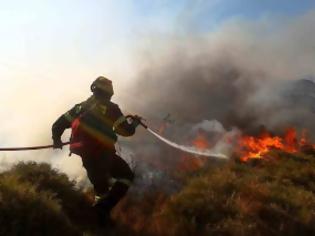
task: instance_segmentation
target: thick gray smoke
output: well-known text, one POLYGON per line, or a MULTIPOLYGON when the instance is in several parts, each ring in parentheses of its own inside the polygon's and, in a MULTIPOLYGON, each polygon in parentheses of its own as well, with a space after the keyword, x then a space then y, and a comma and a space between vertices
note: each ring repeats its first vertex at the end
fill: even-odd
MULTIPOLYGON (((144 49, 144 56, 140 58, 141 68, 131 89, 133 98, 128 106, 140 111, 151 120, 160 119, 169 112, 179 125, 186 124, 193 124, 206 120, 217 120, 222 123, 225 128, 237 127, 244 132, 256 132, 262 125, 271 131, 280 132, 285 128, 292 125, 309 129, 313 134, 315 130, 314 117, 314 110, 308 104, 296 103, 292 97, 295 90, 293 80, 315 77, 315 11, 310 12, 293 20, 278 22, 273 19, 272 23, 267 21, 251 23, 245 22, 232 22, 225 25, 218 31, 199 36, 188 35, 159 39, 152 39, 150 47, 144 49)), ((314 95, 315 90, 304 94, 300 91, 301 97, 314 95)))
MULTIPOLYGON (((155 35, 147 41, 134 67, 137 72, 132 84, 128 84, 128 92, 125 99, 121 98, 125 106, 148 119, 149 126, 156 130, 160 130, 164 136, 179 144, 190 145, 200 133, 207 139, 207 143, 212 150, 229 156, 233 151, 233 146, 241 133, 256 134, 264 128, 272 132, 282 134, 287 127, 295 126, 300 130, 307 129, 314 140, 315 128, 315 83, 311 81, 315 76, 315 12, 311 11, 304 15, 288 20, 274 19, 251 23, 242 21, 227 23, 214 32, 198 34, 159 36, 155 35), (168 119, 175 121, 170 123, 168 119)), ((129 146, 133 153, 134 160, 140 164, 139 173, 157 173, 156 170, 162 170, 163 174, 155 176, 155 181, 161 180, 160 186, 172 185, 165 183, 167 175, 172 175, 185 154, 171 148, 139 130, 138 134, 130 143, 126 143, 121 146, 129 146)), ((216 162, 212 158, 208 162, 216 162)))

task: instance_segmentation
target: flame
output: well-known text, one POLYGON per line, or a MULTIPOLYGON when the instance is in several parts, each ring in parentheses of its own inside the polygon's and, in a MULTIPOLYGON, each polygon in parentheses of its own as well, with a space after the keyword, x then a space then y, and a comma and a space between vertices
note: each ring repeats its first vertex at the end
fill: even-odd
POLYGON ((239 143, 239 151, 242 161, 246 161, 252 158, 261 158, 267 153, 271 150, 275 149, 284 151, 289 153, 293 153, 297 152, 304 146, 308 145, 315 149, 315 145, 309 143, 306 130, 303 130, 300 138, 298 138, 297 132, 295 128, 288 128, 285 133, 283 137, 279 136, 274 136, 266 131, 262 132, 258 137, 250 136, 241 136, 239 143))
POLYGON ((208 142, 205 136, 200 133, 199 132, 197 136, 192 142, 193 146, 194 146, 199 149, 207 149, 209 146, 208 142))
MULTIPOLYGON (((206 162, 206 158, 201 157, 197 158, 190 158, 192 157, 186 154, 183 154, 180 159, 177 166, 177 170, 181 172, 192 172, 197 170, 204 166, 206 162)), ((196 136, 191 142, 191 145, 201 150, 206 149, 210 147, 210 145, 204 133, 200 132, 198 132, 196 136)))

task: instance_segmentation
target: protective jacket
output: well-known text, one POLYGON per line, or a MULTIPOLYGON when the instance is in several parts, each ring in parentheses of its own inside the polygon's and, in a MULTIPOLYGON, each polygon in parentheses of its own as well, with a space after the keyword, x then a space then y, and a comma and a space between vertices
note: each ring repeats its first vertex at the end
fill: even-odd
POLYGON ((132 136, 135 132, 135 125, 128 123, 126 118, 121 111, 118 105, 110 101, 105 101, 97 99, 93 94, 88 100, 76 105, 71 109, 56 120, 52 127, 52 135, 54 140, 59 140, 65 129, 72 127, 71 142, 70 149, 72 153, 84 156, 98 155, 105 151, 115 150, 114 144, 117 142, 117 134, 124 136, 132 136))

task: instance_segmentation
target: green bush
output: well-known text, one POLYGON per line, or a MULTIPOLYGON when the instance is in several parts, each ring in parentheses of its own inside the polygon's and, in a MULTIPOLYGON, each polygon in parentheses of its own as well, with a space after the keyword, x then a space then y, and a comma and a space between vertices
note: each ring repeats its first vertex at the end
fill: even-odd
POLYGON ((30 183, 20 181, 18 177, 11 175, 2 175, 0 179, 0 235, 77 235, 76 231, 72 226, 67 216, 63 212, 58 200, 55 197, 53 193, 44 191, 38 191, 35 186, 30 183))
POLYGON ((12 169, 7 172, 3 175, 8 175, 12 174, 18 177, 20 181, 29 183, 34 186, 36 186, 37 191, 47 191, 53 193, 55 199, 58 199, 59 203, 62 207, 63 210, 71 220, 74 224, 81 226, 92 224, 94 220, 93 216, 90 210, 90 205, 86 198, 85 194, 79 189, 75 188, 75 182, 69 180, 68 176, 62 173, 55 169, 52 169, 50 165, 46 163, 25 162, 21 162, 11 168, 12 169))
POLYGON ((80 232, 94 227, 95 221, 95 217, 89 205, 89 203, 85 195, 81 190, 76 188, 74 182, 70 181, 66 175, 51 168, 50 164, 30 162, 27 163, 21 162, 14 166, 9 170, 0 174, 0 235, 74 235, 80 232))

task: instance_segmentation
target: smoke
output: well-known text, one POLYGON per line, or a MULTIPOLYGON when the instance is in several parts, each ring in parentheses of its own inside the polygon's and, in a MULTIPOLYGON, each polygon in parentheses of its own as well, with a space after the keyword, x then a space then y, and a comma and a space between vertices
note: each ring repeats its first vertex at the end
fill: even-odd
MULTIPOLYGON (((137 50, 134 64, 135 76, 131 83, 127 83, 128 93, 120 97, 125 107, 147 118, 149 125, 154 131, 163 130, 163 136, 177 143, 191 146, 194 139, 201 133, 206 137, 208 146, 212 152, 219 153, 231 156, 234 147, 241 133, 256 134, 263 128, 275 133, 283 133, 287 127, 295 126, 298 130, 307 129, 311 137, 315 138, 314 110, 315 82, 305 84, 304 78, 315 78, 315 11, 311 11, 303 15, 290 19, 273 18, 249 22, 244 20, 233 20, 222 25, 218 30, 211 32, 195 33, 193 29, 187 30, 187 34, 160 35, 155 34, 140 42, 140 46, 137 50), (170 122, 164 119, 168 113, 174 122, 170 122)), ((162 170, 164 177, 159 185, 164 187, 167 177, 174 175, 184 154, 140 131, 133 139, 123 144, 133 150, 134 159, 143 166, 141 173, 156 173, 156 170, 162 170)), ((211 163, 216 161, 211 159, 211 163)))
POLYGON ((130 90, 134 98, 127 101, 128 106, 141 111, 143 115, 152 120, 160 119, 169 112, 176 121, 179 127, 183 124, 193 124, 206 120, 218 120, 225 128, 230 129, 237 127, 244 132, 253 133, 263 126, 272 131, 279 132, 290 125, 296 125, 300 128, 307 128, 311 132, 315 131, 314 118, 314 112, 302 104, 294 104, 284 95, 290 92, 289 88, 295 80, 315 76, 315 12, 311 11, 306 14, 289 20, 281 19, 264 20, 255 22, 237 21, 228 22, 214 32, 201 34, 179 35, 157 38, 151 38, 151 47, 144 48, 142 56, 139 56, 139 68, 137 78, 130 86, 130 90))

